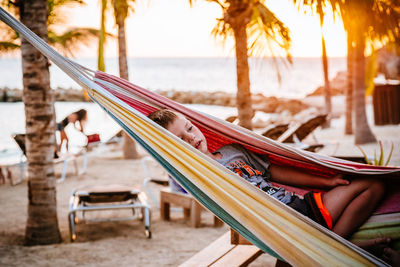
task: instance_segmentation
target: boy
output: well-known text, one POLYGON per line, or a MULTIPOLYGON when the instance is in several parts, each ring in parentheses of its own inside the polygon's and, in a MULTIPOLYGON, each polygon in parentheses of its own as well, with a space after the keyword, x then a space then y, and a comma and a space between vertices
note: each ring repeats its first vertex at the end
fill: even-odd
MULTIPOLYGON (((350 182, 340 175, 330 178, 320 177, 302 172, 293 168, 289 168, 270 164, 267 155, 256 154, 237 144, 232 144, 224 146, 212 153, 208 149, 206 139, 200 130, 181 114, 167 109, 162 109, 151 113, 148 117, 181 139, 220 163, 270 195, 331 230, 342 237, 347 238, 370 216, 383 196, 385 191, 383 183, 379 181, 365 178, 356 179, 350 182), (270 181, 293 186, 319 188, 327 190, 324 194, 312 192, 306 194, 303 199, 281 188, 273 187, 270 181)), ((389 238, 380 238, 358 245, 381 257, 390 240, 389 238)))

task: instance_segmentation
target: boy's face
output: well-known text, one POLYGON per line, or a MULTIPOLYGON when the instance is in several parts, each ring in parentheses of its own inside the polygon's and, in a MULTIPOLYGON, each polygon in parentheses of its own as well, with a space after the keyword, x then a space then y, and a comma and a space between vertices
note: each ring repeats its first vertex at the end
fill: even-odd
POLYGON ((176 114, 177 118, 173 122, 169 123, 166 129, 192 146, 197 149, 206 154, 208 153, 208 149, 206 140, 202 132, 187 119, 181 114, 176 114))

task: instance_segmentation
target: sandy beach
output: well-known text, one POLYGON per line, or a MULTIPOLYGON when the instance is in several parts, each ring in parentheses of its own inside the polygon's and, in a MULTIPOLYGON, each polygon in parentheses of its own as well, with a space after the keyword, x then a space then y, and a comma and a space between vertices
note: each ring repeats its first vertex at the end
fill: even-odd
MULTIPOLYGON (((202 215, 202 224, 200 228, 190 228, 188 222, 183 219, 182 212, 174 211, 171 216, 172 220, 168 222, 161 220, 156 206, 149 200, 152 207, 152 239, 147 239, 144 233, 144 226, 140 221, 108 222, 84 224, 77 225, 77 240, 71 244, 69 240, 69 232, 67 219, 69 198, 74 188, 90 185, 124 184, 142 187, 145 174, 141 164, 141 159, 135 160, 123 160, 121 150, 117 147, 109 147, 101 146, 88 153, 88 166, 86 174, 75 176, 72 164, 68 167, 67 177, 64 183, 57 183, 57 202, 59 226, 63 241, 59 244, 43 246, 25 247, 23 244, 27 210, 27 183, 26 178, 19 184, 12 186, 8 181, 0 186, 0 266, 119 266, 177 266, 228 231, 229 227, 225 225, 218 228, 213 227, 213 222, 211 213, 204 211, 202 215)), ((354 145, 353 136, 344 136, 343 131, 343 117, 333 121, 331 129, 316 129, 314 136, 309 136, 305 142, 313 142, 315 138, 326 146, 318 152, 326 155, 355 156, 361 156, 359 149, 354 145)), ((400 166, 400 125, 380 126, 374 126, 370 124, 378 139, 382 141, 387 154, 392 141, 395 147, 390 165, 400 166)), ((274 264, 274 259, 264 254, 249 266, 270 266, 274 264)), ((370 155, 375 149, 379 153, 377 143, 361 146, 370 155)), ((155 164, 151 171, 160 176, 164 175, 162 168, 155 164)), ((61 163, 55 166, 58 178, 61 174, 61 163)), ((140 147, 140 154, 142 158, 148 155, 140 147)), ((78 162, 82 169, 83 158, 79 157, 78 162)), ((154 188, 156 194, 159 188, 154 188)), ((14 176, 18 174, 15 169, 14 176)))

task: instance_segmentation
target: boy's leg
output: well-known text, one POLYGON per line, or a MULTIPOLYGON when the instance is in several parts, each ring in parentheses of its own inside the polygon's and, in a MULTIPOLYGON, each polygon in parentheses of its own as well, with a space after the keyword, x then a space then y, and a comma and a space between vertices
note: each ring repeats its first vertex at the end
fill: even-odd
POLYGON ((343 237, 348 238, 372 213, 383 196, 384 194, 384 187, 383 183, 377 180, 367 179, 354 179, 350 185, 338 186, 332 189, 323 195, 323 203, 330 213, 333 221, 333 231, 343 237))

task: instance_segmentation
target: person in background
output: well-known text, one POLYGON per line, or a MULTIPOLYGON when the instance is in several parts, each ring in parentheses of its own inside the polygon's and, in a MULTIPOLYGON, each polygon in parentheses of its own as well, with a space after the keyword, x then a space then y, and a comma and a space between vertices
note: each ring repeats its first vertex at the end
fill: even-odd
POLYGON ((60 133, 60 143, 58 147, 58 151, 60 151, 62 147, 64 142, 66 143, 66 148, 68 152, 68 147, 69 141, 68 137, 65 131, 65 127, 69 124, 72 123, 76 129, 77 129, 83 133, 84 133, 84 126, 87 120, 87 112, 85 109, 81 109, 77 111, 72 113, 63 119, 61 122, 57 123, 57 129, 60 133), (77 127, 77 123, 79 124, 79 128, 77 127))

